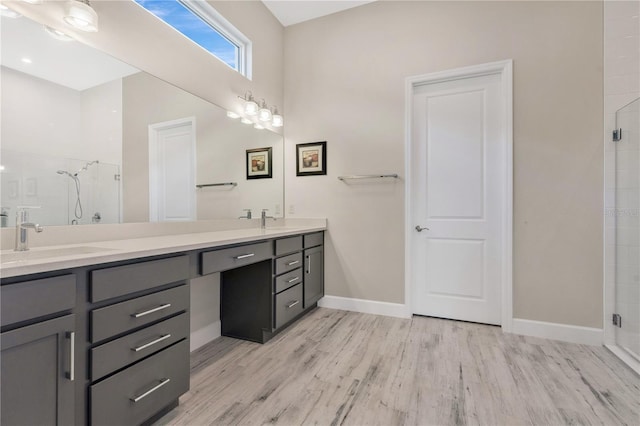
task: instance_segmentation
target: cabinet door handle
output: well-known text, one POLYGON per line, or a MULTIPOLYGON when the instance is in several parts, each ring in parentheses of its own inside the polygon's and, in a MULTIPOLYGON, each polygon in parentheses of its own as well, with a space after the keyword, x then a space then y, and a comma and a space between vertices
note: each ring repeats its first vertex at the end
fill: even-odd
POLYGON ((293 261, 286 264, 286 266, 290 266, 295 265, 299 263, 299 260, 295 260, 297 261, 293 261))
POLYGON ((235 260, 238 260, 246 258, 252 257, 256 254, 252 253, 248 253, 250 254, 239 255, 234 257, 235 260))
POLYGON ((290 302, 287 306, 287 308, 291 308, 295 306, 300 303, 297 299, 296 301, 290 302))
POLYGON ((69 358, 70 360, 69 371, 66 375, 66 378, 71 381, 75 381, 75 332, 66 332, 66 338, 69 339, 70 344, 69 345, 69 358))
POLYGON ((163 386, 170 382, 170 378, 165 378, 160 381, 160 383, 150 389, 142 394, 136 397, 129 399, 133 402, 136 403, 143 399, 163 386))
POLYGON ((292 283, 300 279, 299 277, 294 277, 296 278, 293 278, 287 281, 287 283, 292 283))
POLYGON ((131 314, 132 317, 137 318, 165 309, 171 307, 171 303, 167 303, 146 311, 131 314))
POLYGON ((171 334, 166 334, 152 341, 137 347, 133 348, 130 349, 134 351, 134 352, 138 352, 147 348, 163 341, 171 337, 171 334))
POLYGON ((308 264, 307 273, 310 274, 311 272, 311 256, 306 256, 307 260, 308 260, 308 264))

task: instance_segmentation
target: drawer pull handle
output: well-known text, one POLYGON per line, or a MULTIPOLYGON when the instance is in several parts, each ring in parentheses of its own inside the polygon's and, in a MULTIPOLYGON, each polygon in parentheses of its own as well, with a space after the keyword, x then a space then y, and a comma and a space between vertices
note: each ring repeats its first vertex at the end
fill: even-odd
POLYGON ((296 278, 293 278, 287 281, 287 283, 292 283, 300 279, 299 277, 294 277, 296 278))
POLYGON ((290 302, 287 306, 287 308, 291 308, 295 306, 300 303, 297 299, 296 301, 292 302, 290 302))
POLYGON ((166 303, 155 308, 142 312, 131 314, 132 317, 137 318, 148 315, 149 314, 171 307, 171 303, 166 303))
POLYGON ((239 255, 234 257, 235 260, 245 259, 246 258, 252 257, 256 254, 252 253, 248 253, 250 254, 239 255))
POLYGON ((141 400, 157 390, 171 381, 170 380, 169 378, 161 379, 160 383, 150 389, 142 394, 134 398, 130 398, 131 401, 135 403, 139 402, 141 400))
POLYGON ((170 338, 172 334, 166 334, 152 341, 137 347, 133 348, 131 348, 134 352, 138 352, 147 348, 163 341, 170 338))
POLYGON ((69 348, 70 358, 69 356, 70 362, 69 371, 66 375, 66 378, 71 381, 75 381, 75 332, 67 332, 66 335, 70 342, 69 348))
POLYGON ((297 261, 293 261, 286 264, 286 266, 290 266, 295 265, 299 263, 299 260, 295 260, 297 261))
POLYGON ((308 265, 307 274, 310 274, 311 272, 311 256, 310 255, 306 256, 306 257, 308 261, 308 265))

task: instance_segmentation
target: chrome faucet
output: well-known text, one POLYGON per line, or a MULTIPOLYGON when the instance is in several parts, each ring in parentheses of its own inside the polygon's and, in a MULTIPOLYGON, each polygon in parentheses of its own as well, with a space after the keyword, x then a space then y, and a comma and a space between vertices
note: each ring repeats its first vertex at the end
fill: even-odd
POLYGON ((261 218, 261 229, 265 229, 266 227, 266 219, 269 218, 276 220, 275 219, 275 218, 271 216, 267 216, 266 213, 269 210, 267 209, 262 209, 261 218))
POLYGON ((251 209, 244 209, 242 210, 246 212, 246 214, 247 215, 238 217, 240 219, 252 219, 252 213, 251 209))
POLYGON ((28 208, 39 208, 37 207, 18 207, 18 210, 16 214, 16 239, 14 251, 25 251, 29 250, 28 243, 28 229, 32 229, 36 232, 39 233, 43 231, 43 227, 38 224, 28 222, 28 208))

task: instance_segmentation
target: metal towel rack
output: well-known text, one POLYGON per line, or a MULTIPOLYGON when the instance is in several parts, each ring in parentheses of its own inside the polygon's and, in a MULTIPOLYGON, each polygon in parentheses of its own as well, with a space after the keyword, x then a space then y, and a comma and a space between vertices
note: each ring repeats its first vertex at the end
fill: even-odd
POLYGON ((210 187, 225 186, 232 186, 234 187, 238 185, 237 182, 222 182, 224 183, 220 183, 204 184, 196 185, 196 188, 210 187))
POLYGON ((395 178, 395 179, 399 178, 398 174, 379 174, 375 175, 356 175, 342 176, 338 176, 338 179, 344 181, 344 180, 353 179, 367 179, 388 178, 395 178))

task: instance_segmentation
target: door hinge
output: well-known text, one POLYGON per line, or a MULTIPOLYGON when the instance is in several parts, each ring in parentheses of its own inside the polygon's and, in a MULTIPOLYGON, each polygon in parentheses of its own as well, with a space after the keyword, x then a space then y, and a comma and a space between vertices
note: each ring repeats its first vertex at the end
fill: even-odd
POLYGON ((615 142, 617 142, 621 140, 622 138, 622 130, 621 128, 613 131, 613 135, 612 140, 615 142))
POLYGON ((612 319, 613 325, 621 328, 622 327, 621 322, 622 324, 622 320, 621 315, 617 314, 613 314, 612 319))

